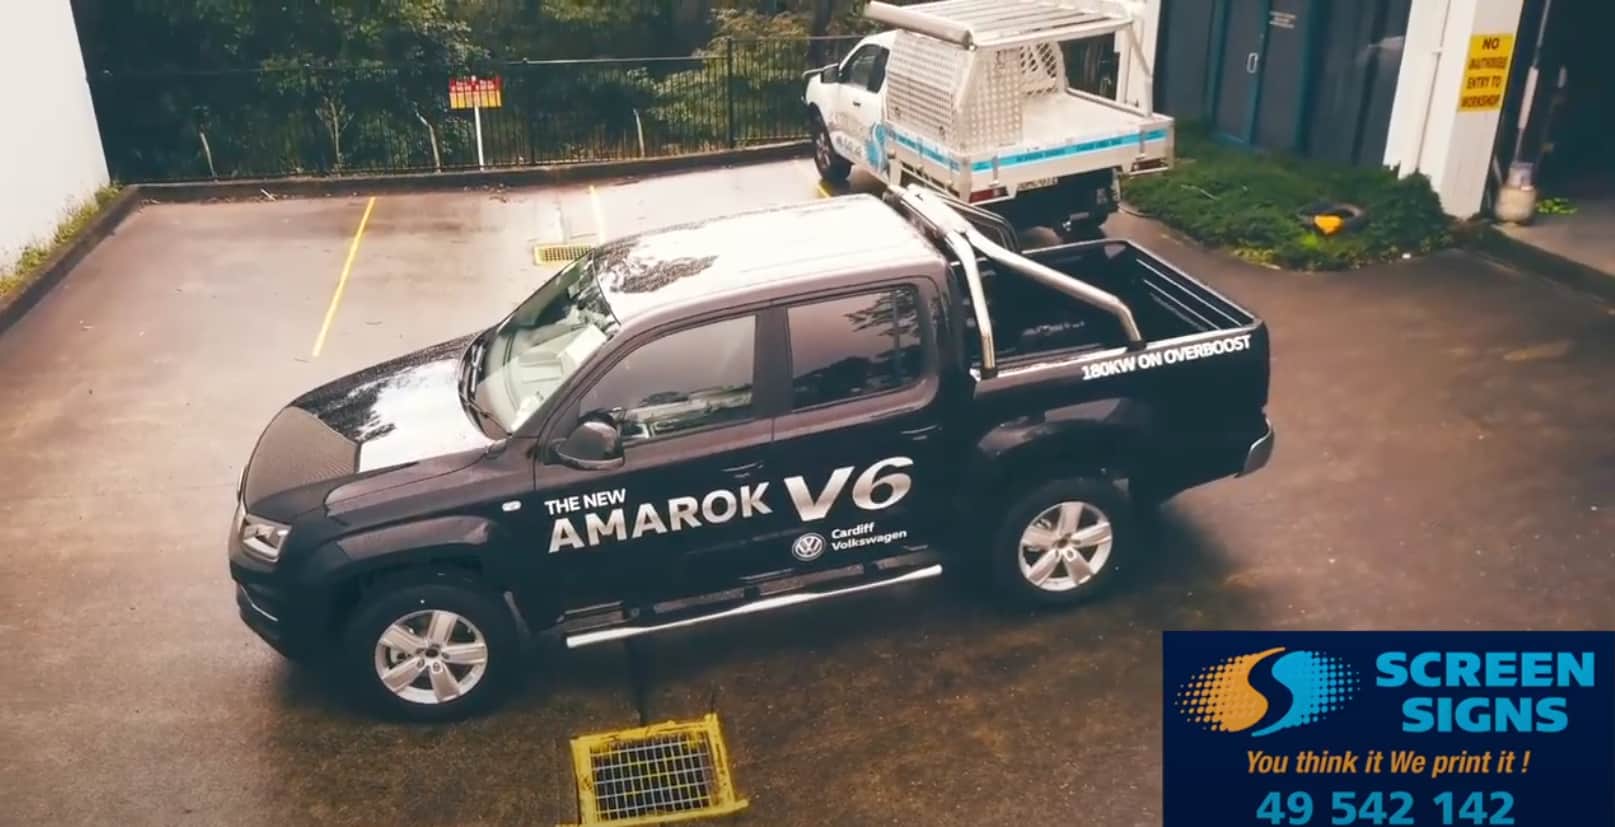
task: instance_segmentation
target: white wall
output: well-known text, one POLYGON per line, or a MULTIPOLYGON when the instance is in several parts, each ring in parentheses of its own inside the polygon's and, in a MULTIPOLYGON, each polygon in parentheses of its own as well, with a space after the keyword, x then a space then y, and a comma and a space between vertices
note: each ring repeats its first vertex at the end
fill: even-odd
POLYGON ((1418 170, 1429 177, 1446 213, 1467 219, 1480 209, 1490 169, 1500 110, 1459 112, 1458 105, 1472 35, 1516 33, 1523 0, 1413 0, 1386 146, 1385 163, 1406 175, 1418 170))
POLYGON ((64 216, 108 182, 108 172, 95 118, 69 0, 0 0, 0 81, 4 86, 0 107, 0 269, 8 268, 26 245, 48 239, 64 216))

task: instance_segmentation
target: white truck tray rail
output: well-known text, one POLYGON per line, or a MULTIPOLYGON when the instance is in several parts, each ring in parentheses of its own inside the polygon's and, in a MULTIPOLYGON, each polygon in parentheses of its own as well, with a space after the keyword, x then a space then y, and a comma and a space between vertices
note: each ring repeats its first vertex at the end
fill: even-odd
POLYGON ((896 28, 922 33, 967 48, 997 48, 1096 37, 1130 27, 1132 16, 1111 3, 1097 2, 1077 3, 1054 0, 950 0, 900 7, 877 1, 871 3, 866 11, 868 17, 896 28))

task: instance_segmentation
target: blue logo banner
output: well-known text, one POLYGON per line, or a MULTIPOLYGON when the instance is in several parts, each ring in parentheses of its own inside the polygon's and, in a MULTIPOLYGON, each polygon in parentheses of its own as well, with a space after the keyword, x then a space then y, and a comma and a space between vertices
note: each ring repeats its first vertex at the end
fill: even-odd
POLYGON ((1165 827, 1212 825, 1547 825, 1615 825, 1615 632, 1165 632, 1164 639, 1163 783, 1165 827))

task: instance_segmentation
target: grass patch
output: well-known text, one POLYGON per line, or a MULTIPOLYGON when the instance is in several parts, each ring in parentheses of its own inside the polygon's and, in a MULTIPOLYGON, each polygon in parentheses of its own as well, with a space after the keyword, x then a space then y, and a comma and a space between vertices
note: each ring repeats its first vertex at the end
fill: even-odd
POLYGON ((118 193, 120 189, 116 184, 98 189, 92 197, 71 211, 58 226, 51 238, 46 242, 24 247, 16 262, 11 267, 0 269, 0 299, 4 299, 19 291, 33 280, 39 267, 56 252, 77 237, 84 229, 118 193))
POLYGON ((1452 245, 1451 223, 1423 174, 1400 178, 1389 169, 1352 167, 1270 153, 1258 153, 1213 142, 1201 127, 1182 126, 1177 135, 1177 165, 1167 172, 1127 179, 1124 192, 1128 203, 1207 245, 1222 247, 1251 262, 1294 269, 1335 270, 1399 258, 1404 254, 1421 255, 1452 245), (1320 199, 1353 204, 1366 210, 1366 220, 1356 228, 1325 237, 1301 222, 1296 212, 1320 199))

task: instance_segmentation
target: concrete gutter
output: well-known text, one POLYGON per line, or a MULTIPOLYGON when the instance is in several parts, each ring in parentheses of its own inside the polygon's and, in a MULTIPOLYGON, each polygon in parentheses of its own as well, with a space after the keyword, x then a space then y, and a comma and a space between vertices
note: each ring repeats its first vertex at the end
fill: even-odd
POLYGON ((553 165, 422 173, 247 179, 150 184, 139 185, 146 202, 183 202, 262 199, 266 193, 276 197, 318 197, 493 188, 511 188, 640 176, 799 157, 810 151, 809 141, 796 141, 744 148, 663 157, 553 165))
POLYGON ((1509 266, 1552 279, 1611 303, 1615 303, 1615 274, 1605 272, 1522 241, 1489 226, 1474 235, 1466 245, 1475 252, 1509 266))
POLYGON ((122 221, 137 210, 142 203, 139 185, 124 188, 90 220, 74 239, 56 250, 36 269, 34 279, 9 296, 0 298, 0 332, 17 321, 104 239, 112 234, 122 221))
POLYGON ((34 279, 7 298, 0 298, 0 333, 12 325, 37 303, 100 242, 112 234, 125 219, 145 204, 264 199, 265 194, 275 197, 317 197, 535 186, 595 180, 634 177, 801 157, 811 146, 805 140, 754 147, 665 157, 587 163, 433 173, 230 180, 128 185, 106 205, 73 240, 59 249, 38 267, 34 279))

